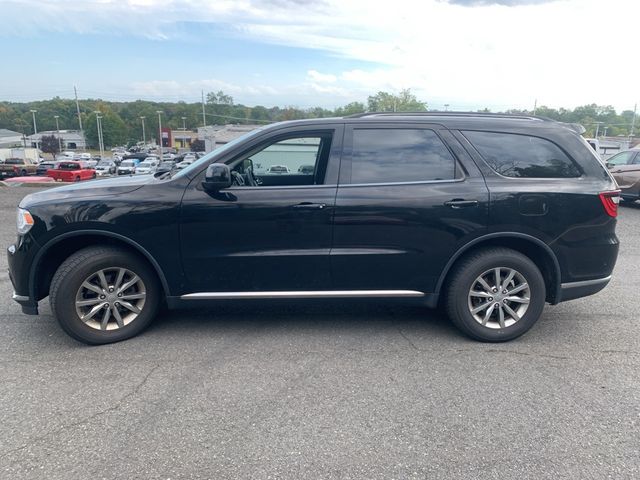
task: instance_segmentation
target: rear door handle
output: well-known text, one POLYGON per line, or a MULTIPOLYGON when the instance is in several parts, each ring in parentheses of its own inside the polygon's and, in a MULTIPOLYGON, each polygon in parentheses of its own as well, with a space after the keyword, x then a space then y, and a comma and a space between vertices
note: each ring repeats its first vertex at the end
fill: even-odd
POLYGON ((480 203, 476 200, 453 199, 453 200, 445 202, 444 205, 448 207, 456 209, 476 206, 480 203))
POLYGON ((323 209, 327 206, 325 205, 327 204, 321 203, 302 202, 302 203, 294 205, 293 208, 300 209, 309 209, 318 210, 323 209))

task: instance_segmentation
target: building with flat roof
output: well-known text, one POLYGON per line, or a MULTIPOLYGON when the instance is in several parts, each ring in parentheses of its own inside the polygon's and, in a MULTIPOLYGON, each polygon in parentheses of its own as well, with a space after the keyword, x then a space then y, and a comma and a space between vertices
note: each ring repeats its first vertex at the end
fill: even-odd
POLYGON ((52 135, 56 137, 60 136, 62 140, 62 150, 83 150, 87 147, 83 132, 78 130, 59 130, 59 132, 55 130, 51 131, 45 131, 30 135, 26 138, 29 146, 36 147, 40 145, 42 136, 50 136, 52 135))
POLYGON ((24 141, 23 134, 19 132, 12 131, 7 129, 0 129, 0 148, 10 148, 15 147, 24 146, 24 141))
POLYGON ((213 125, 198 128, 197 139, 205 141, 205 151, 208 152, 235 139, 265 125, 257 125, 249 124, 245 125, 239 124, 228 124, 226 125, 213 125))

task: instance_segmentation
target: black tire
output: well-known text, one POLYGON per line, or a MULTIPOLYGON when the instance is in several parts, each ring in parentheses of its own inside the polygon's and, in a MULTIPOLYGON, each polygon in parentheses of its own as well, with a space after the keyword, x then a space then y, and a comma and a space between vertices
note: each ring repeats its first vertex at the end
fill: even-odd
MULTIPOLYGON (((470 254, 461 260, 454 268, 446 293, 446 308, 448 316, 457 327, 465 334, 474 339, 487 342, 502 342, 514 339, 524 334, 534 325, 541 315, 544 307, 546 295, 546 289, 543 277, 539 269, 529 258, 518 252, 507 248, 496 247, 479 250, 470 254), (520 319, 511 325, 500 328, 490 328, 481 324, 471 313, 469 294, 477 279, 482 273, 498 268, 515 269, 529 286, 529 300, 528 307, 520 319)), ((489 304, 494 303, 489 299, 480 301, 485 301, 489 304)))
POLYGON ((76 176, 74 180, 76 182, 80 182, 80 180, 81 180, 79 176, 76 176))
POLYGON ((95 345, 113 343, 133 337, 146 328, 151 322, 155 316, 161 299, 162 291, 155 272, 145 261, 136 255, 115 247, 104 247, 98 246, 85 248, 73 254, 63 262, 56 272, 51 283, 49 298, 52 311, 63 330, 73 338, 84 343, 95 345), (97 271, 110 268, 124 268, 136 274, 143 281, 146 291, 146 296, 141 311, 133 321, 115 330, 99 330, 90 326, 81 320, 76 310, 76 295, 84 281, 97 271))

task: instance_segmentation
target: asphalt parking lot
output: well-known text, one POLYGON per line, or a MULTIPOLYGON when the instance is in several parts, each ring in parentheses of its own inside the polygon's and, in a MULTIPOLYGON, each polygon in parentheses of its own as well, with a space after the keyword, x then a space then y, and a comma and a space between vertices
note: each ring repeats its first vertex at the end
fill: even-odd
MULTIPOLYGON (((55 324, 46 301, 42 301, 40 317, 26 316, 12 300, 4 253, 0 261, 0 478, 88 478, 430 478, 594 478, 640 478, 640 206, 621 207, 618 231, 622 245, 614 280, 602 294, 547 308, 541 320, 526 336, 506 344, 482 344, 464 338, 440 315, 420 308, 362 302, 221 304, 217 310, 177 311, 162 315, 142 336, 118 344, 91 348, 73 341, 55 324)), ((0 186, 0 246, 7 247, 15 237, 15 205, 34 188, 0 186)))

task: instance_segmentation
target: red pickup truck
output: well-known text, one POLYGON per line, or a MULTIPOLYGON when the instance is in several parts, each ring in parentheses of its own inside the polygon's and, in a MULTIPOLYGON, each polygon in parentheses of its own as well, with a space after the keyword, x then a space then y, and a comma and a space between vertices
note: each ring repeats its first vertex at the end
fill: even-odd
POLYGON ((57 181, 76 182, 89 179, 96 178, 96 173, 94 169, 84 167, 81 162, 67 161, 60 162, 56 168, 47 170, 47 176, 52 178, 57 181))

